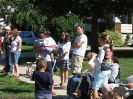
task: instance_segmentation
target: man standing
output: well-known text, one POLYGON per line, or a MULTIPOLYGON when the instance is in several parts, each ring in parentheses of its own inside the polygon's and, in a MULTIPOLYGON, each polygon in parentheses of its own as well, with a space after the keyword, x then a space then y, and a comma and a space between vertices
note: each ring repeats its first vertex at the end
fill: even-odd
POLYGON ((78 73, 81 73, 83 59, 86 51, 87 43, 87 36, 84 34, 83 27, 81 24, 76 24, 76 31, 78 34, 78 35, 74 41, 74 43, 72 45, 73 51, 72 55, 71 70, 72 74, 76 75, 74 74, 78 73))

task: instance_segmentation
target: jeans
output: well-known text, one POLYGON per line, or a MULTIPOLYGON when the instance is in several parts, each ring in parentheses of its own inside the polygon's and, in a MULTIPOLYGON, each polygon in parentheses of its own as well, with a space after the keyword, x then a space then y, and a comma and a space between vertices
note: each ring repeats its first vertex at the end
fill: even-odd
POLYGON ((35 99, 52 99, 52 94, 35 94, 35 99))
POLYGON ((67 90, 67 94, 70 95, 75 92, 78 86, 78 85, 80 78, 74 77, 68 79, 67 90))
POLYGON ((10 51, 6 51, 6 70, 5 68, 6 72, 8 72, 12 74, 13 70, 13 66, 11 58, 11 52, 10 51))
POLYGON ((17 52, 11 52, 12 63, 14 64, 18 64, 18 62, 21 52, 19 51, 17 52))

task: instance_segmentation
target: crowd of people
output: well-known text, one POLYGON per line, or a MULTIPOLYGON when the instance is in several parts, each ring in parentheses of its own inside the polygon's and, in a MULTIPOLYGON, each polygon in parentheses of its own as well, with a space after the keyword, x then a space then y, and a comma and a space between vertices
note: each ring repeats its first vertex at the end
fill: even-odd
MULTIPOLYGON (((97 54, 93 52, 89 52, 87 55, 88 62, 88 66, 86 70, 83 72, 81 72, 82 68, 83 58, 84 60, 88 40, 86 35, 84 34, 83 25, 79 24, 75 25, 77 36, 74 41, 75 42, 71 42, 69 35, 69 33, 65 31, 61 32, 60 39, 57 44, 51 36, 51 32, 47 30, 43 27, 40 27, 38 30, 39 39, 35 40, 33 44, 33 50, 36 54, 36 71, 33 72, 32 80, 36 81, 35 82, 35 99, 51 99, 53 98, 51 97, 56 95, 54 88, 54 82, 52 65, 55 59, 55 57, 52 51, 56 52, 57 56, 57 67, 59 68, 60 72, 60 85, 59 83, 60 88, 66 88, 67 90, 68 97, 64 97, 64 99, 76 98, 77 99, 86 99, 90 97, 90 93, 92 92, 93 99, 98 99, 99 97, 99 90, 102 90, 102 98, 105 99, 122 99, 122 98, 126 99, 130 98, 133 92, 133 82, 132 75, 125 80, 124 84, 122 84, 116 83, 116 79, 120 71, 119 61, 113 52, 113 44, 111 39, 109 35, 105 34, 103 34, 99 37, 99 41, 101 46, 101 48, 98 54, 97 54), (69 60, 70 62, 69 56, 71 47, 72 48, 73 48, 71 61, 71 65, 69 66, 69 60), (68 69, 70 68, 71 72, 71 76, 69 78, 68 75, 68 69)), ((11 31, 11 28, 7 26, 5 29, 5 37, 4 35, 2 50, 4 62, 4 68, 3 70, 15 77, 19 77, 18 61, 21 51, 22 41, 20 35, 19 37, 19 32, 16 28, 11 31), (14 66, 14 74, 13 71, 13 64, 14 66)))

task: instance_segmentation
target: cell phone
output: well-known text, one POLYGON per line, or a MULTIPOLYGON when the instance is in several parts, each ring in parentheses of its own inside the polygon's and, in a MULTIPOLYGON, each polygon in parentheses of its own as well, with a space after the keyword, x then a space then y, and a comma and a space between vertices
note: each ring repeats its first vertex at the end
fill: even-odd
POLYGON ((124 87, 128 84, 123 84, 119 83, 119 86, 124 86, 124 87))

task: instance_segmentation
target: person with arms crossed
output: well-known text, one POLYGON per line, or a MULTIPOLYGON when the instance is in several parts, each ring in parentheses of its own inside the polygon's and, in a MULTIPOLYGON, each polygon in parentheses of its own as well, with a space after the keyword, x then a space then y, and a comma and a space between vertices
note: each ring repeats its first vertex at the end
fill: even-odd
POLYGON ((76 31, 78 35, 74 41, 74 43, 72 45, 73 50, 72 55, 71 70, 71 71, 73 75, 80 73, 81 73, 83 59, 86 51, 87 43, 87 36, 84 34, 83 27, 81 24, 76 24, 76 31))

